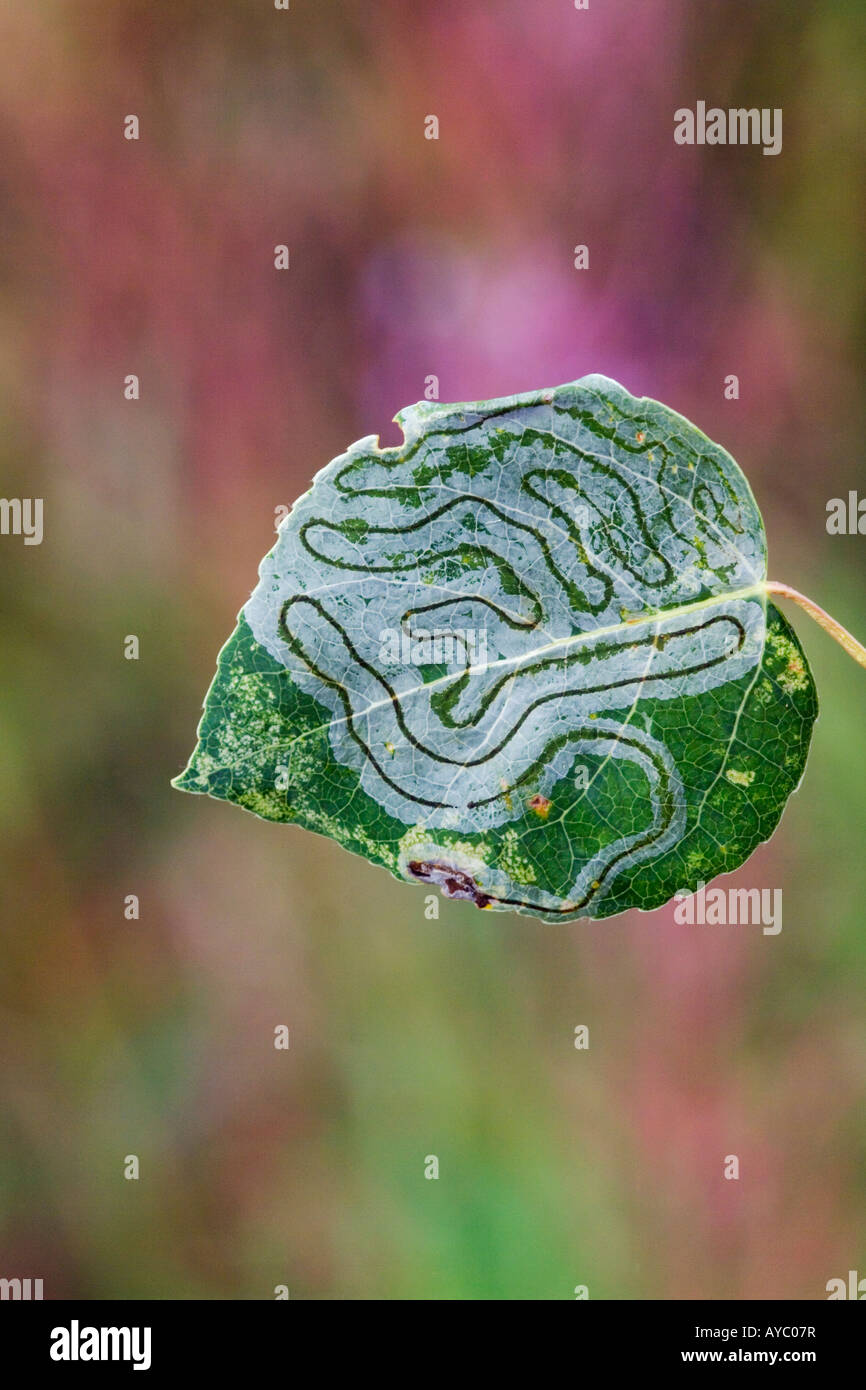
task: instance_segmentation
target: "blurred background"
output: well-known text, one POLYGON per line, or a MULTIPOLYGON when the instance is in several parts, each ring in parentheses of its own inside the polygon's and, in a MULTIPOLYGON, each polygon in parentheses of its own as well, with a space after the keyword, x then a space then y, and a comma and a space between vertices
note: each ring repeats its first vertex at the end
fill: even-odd
POLYGON ((859 0, 615 0, 576 12, 571 0, 296 1, 283 13, 266 0, 5 0, 0 17, 0 472, 4 497, 44 497, 44 543, 0 538, 2 937, 0 941, 0 1277, 43 1277, 46 1298, 272 1298, 275 1285, 314 1299, 566 1299, 583 1283, 593 1299, 824 1298, 826 1281, 866 1267, 866 674, 796 611, 823 702, 806 776, 776 835, 730 883, 784 888, 784 930, 676 926, 672 909, 557 927, 441 901, 438 921, 424 919, 424 890, 400 884, 328 841, 168 787, 187 759, 216 656, 274 538, 274 509, 292 502, 324 463, 361 435, 401 438, 390 419, 437 375, 442 400, 468 400, 549 386, 598 370, 685 413, 740 460, 766 516, 773 577, 796 585, 866 637, 865 538, 827 535, 826 501, 866 485, 863 444, 866 11, 859 0), (672 112, 697 102, 784 109, 784 151, 675 146, 672 112), (740 1156, 740 1181, 723 1180, 727 1154, 740 1156), (141 400, 123 399, 127 374, 140 376, 141 400), (276 244, 290 247, 291 270, 274 270, 276 244), (123 659, 125 635, 139 636, 140 660, 123 659), (291 1028, 290 1051, 273 1048, 278 1024, 291 1028), (139 116, 140 140, 123 138, 126 115, 139 116), (589 246, 589 270, 573 268, 575 245, 589 246), (139 1182, 122 1176, 128 1154, 140 1158, 139 1182), (125 920, 126 895, 139 895, 140 920, 125 920), (590 1027, 589 1051, 574 1050, 577 1025, 590 1027), (425 1156, 437 1155, 440 1180, 424 1180, 425 1156), (740 400, 723 397, 729 373, 739 375, 740 400))

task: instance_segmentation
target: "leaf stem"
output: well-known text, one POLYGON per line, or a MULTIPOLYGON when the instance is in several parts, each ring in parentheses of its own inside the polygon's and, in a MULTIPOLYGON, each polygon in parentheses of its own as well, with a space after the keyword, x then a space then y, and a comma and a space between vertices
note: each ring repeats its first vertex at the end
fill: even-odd
POLYGON ((767 592, 795 602, 817 622, 823 629, 829 633, 857 663, 866 668, 866 648, 845 628, 816 603, 793 588, 781 582, 768 581, 765 586, 767 592))

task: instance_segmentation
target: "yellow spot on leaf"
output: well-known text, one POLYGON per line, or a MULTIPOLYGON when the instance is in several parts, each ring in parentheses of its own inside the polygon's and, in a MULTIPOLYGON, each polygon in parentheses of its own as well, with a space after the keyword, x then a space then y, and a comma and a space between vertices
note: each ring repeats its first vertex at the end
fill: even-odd
POLYGON ((726 779, 734 785, 743 787, 748 786, 754 781, 755 775, 754 771, 744 771, 732 768, 730 768, 725 772, 726 779))

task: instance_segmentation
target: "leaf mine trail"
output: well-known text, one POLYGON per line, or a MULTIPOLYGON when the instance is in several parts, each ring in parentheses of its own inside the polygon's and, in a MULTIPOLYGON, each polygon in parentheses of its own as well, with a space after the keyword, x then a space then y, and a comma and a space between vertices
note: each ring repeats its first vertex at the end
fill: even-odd
POLYGON ((680 415, 595 375, 553 390, 464 405, 419 404, 399 414, 404 444, 383 450, 371 435, 321 470, 285 520, 217 667, 191 761, 174 785, 234 801, 257 814, 323 833, 399 876, 483 907, 522 911, 551 921, 653 907, 738 864, 772 832, 803 771, 818 701, 797 637, 770 600, 793 597, 864 665, 866 650, 808 599, 766 579, 766 544, 761 518, 747 481, 733 459, 680 415))

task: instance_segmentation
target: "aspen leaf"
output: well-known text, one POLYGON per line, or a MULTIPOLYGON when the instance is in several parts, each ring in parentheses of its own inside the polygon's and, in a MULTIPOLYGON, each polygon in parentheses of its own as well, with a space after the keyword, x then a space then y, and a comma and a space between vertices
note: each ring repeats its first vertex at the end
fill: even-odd
POLYGON ((324 468, 286 517, 218 665, 190 762, 174 786, 235 802, 258 815, 324 834, 396 875, 486 908, 518 911, 551 921, 651 908, 739 866, 772 833, 804 770, 818 699, 798 637, 768 597, 764 525, 747 481, 730 455, 674 411, 596 375, 556 389, 460 406, 425 401, 400 412, 403 445, 381 449, 375 435, 361 440, 324 468))

